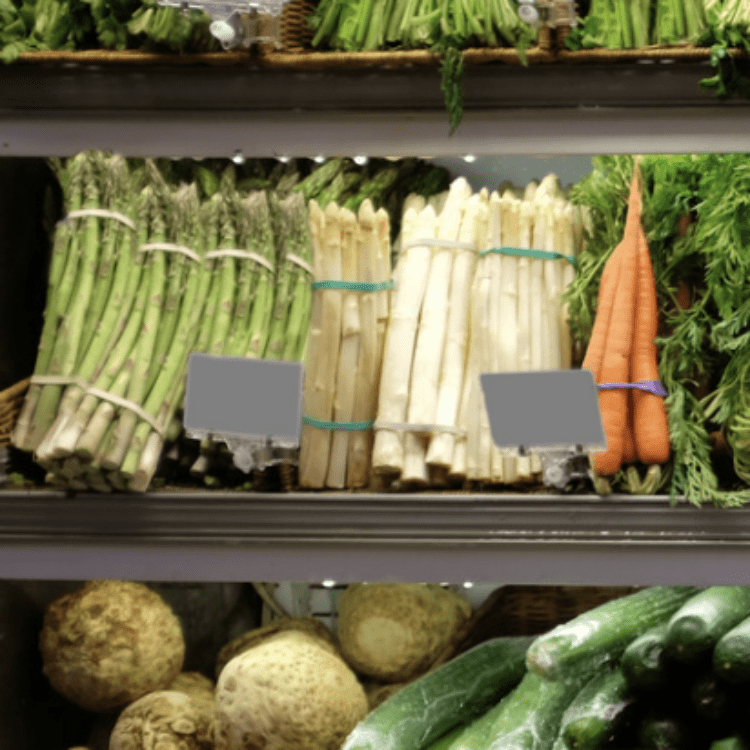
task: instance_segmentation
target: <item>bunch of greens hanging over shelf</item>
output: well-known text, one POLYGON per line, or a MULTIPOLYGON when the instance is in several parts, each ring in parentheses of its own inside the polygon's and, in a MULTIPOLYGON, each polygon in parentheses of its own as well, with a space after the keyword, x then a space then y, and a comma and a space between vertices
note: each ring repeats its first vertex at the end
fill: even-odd
POLYGON ((431 49, 442 56, 441 74, 443 91, 450 119, 451 132, 455 131, 462 119, 463 105, 461 84, 463 69, 463 58, 459 51, 472 47, 516 47, 525 63, 525 52, 537 39, 537 30, 520 19, 516 0, 360 0, 322 0, 308 20, 314 34, 312 45, 316 48, 351 52, 396 49, 431 49))
MULTIPOLYGON (((673 498, 684 495, 690 502, 732 506, 750 503, 750 344, 750 304, 747 298, 746 280, 750 272, 750 159, 747 155, 643 156, 640 162, 645 176, 644 223, 652 254, 662 317, 658 341, 660 378, 668 393, 666 401, 673 452, 671 491, 673 498), (731 452, 730 469, 723 463, 726 444, 731 452)), ((587 342, 591 330, 602 269, 624 227, 627 190, 632 172, 632 157, 596 157, 592 174, 572 189, 571 200, 586 207, 590 216, 586 243, 579 257, 579 272, 567 294, 574 337, 587 342)))

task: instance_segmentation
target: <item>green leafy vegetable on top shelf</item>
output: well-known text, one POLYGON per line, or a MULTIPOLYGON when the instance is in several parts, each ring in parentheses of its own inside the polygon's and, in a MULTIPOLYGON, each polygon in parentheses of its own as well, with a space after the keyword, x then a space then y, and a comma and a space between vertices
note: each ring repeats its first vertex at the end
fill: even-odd
POLYGON ((456 130, 463 116, 462 86, 463 58, 460 51, 473 46, 507 46, 516 47, 525 63, 525 52, 538 36, 536 30, 521 20, 515 0, 368 0, 322 0, 307 20, 314 33, 312 47, 350 52, 392 49, 430 49, 442 57, 440 70, 445 101, 450 120, 451 134, 456 130))
POLYGON ((696 40, 704 32, 713 13, 706 0, 592 0, 588 14, 583 18, 566 39, 566 47, 575 50, 597 48, 605 48, 614 50, 642 48, 650 44, 673 45, 696 40))
POLYGON ((219 46, 208 30, 210 19, 204 12, 190 11, 186 14, 176 8, 160 7, 155 0, 16 0, 0 0, 0 60, 6 63, 14 62, 21 53, 41 50, 130 49, 146 49, 156 51, 200 52, 218 50, 219 46))
MULTIPOLYGON (((744 283, 750 273, 750 159, 747 155, 645 156, 640 160, 645 179, 644 221, 653 260, 662 317, 659 340, 660 376, 666 389, 673 457, 671 491, 673 498, 683 495, 693 503, 707 502, 729 507, 750 502, 750 344, 750 308, 744 283), (733 451, 734 471, 716 474, 712 433, 722 429, 733 451), (685 231, 685 218, 692 217, 692 225, 685 231), (680 302, 686 288, 690 300, 680 302)), ((567 293, 574 337, 585 342, 590 336, 602 267, 616 245, 624 227, 627 191, 634 161, 630 157, 612 156, 594 158, 594 171, 571 190, 571 201, 587 207, 590 213, 586 245, 578 257, 579 273, 567 293)))

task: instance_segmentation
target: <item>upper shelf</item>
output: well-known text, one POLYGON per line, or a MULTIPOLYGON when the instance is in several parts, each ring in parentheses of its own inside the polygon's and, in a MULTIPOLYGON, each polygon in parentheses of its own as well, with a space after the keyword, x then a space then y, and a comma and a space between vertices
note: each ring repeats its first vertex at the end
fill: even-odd
POLYGON ((663 584, 713 585, 746 583, 750 578, 750 508, 726 510, 670 503, 667 498, 486 494, 366 494, 324 493, 270 494, 211 492, 159 492, 146 495, 67 495, 51 492, 4 492, 0 492, 0 578, 63 579, 112 578, 202 581, 285 580, 314 582, 332 579, 341 582, 368 580, 638 585, 663 584))
POLYGON ((468 65, 464 73, 465 118, 458 132, 450 138, 437 68, 341 70, 309 73, 241 65, 209 67, 66 64, 18 64, 0 68, 0 156, 66 156, 85 149, 112 150, 129 156, 226 157, 239 152, 246 156, 388 155, 518 155, 750 151, 750 105, 744 101, 719 102, 712 94, 701 93, 698 81, 713 72, 706 62, 641 62, 610 65, 533 65, 527 68, 504 64, 468 65))

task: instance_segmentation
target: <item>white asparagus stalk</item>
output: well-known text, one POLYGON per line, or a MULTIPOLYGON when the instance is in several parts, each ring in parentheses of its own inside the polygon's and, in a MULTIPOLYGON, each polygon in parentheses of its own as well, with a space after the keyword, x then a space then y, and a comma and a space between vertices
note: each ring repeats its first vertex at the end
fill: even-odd
MULTIPOLYGON (((517 356, 518 280, 518 256, 503 255, 501 259, 501 290, 500 311, 499 372, 513 372, 517 370, 517 356)), ((509 195, 501 199, 501 224, 503 244, 509 247, 517 247, 519 242, 520 216, 521 201, 509 195)), ((505 480, 509 485, 518 481, 518 463, 516 457, 504 451, 503 463, 505 480)))
MULTIPOLYGON (((492 453, 494 445, 492 439, 488 413, 481 387, 481 381, 477 377, 474 388, 474 405, 478 418, 479 439, 478 444, 479 453, 477 462, 478 470, 478 479, 484 482, 491 482, 492 466, 492 453)), ((481 372, 490 372, 493 364, 490 354, 493 326, 491 319, 491 297, 492 289, 491 266, 494 258, 492 254, 485 257, 488 269, 487 278, 480 287, 481 308, 480 306, 481 322, 480 328, 483 345, 480 357, 481 372)), ((483 201, 480 206, 477 248, 481 252, 490 248, 490 226, 489 201, 483 201)))
MULTIPOLYGON (((502 254, 494 253, 488 257, 491 284, 489 314, 489 336, 484 343, 487 352, 486 359, 488 372, 500 372, 501 368, 500 345, 500 339, 504 323, 501 318, 500 310, 502 283, 502 254)), ((499 247, 503 244, 502 235, 502 220, 501 199, 499 193, 493 192, 489 200, 489 247, 499 247)), ((499 448, 493 442, 491 448, 489 481, 494 484, 500 484, 505 482, 503 455, 499 448)))
MULTIPOLYGON (((559 319, 561 347, 561 369, 568 369, 572 368, 573 340, 569 323, 569 305, 561 302, 559 319)), ((575 231, 575 216, 579 214, 572 205, 566 204, 561 212, 561 232, 565 254, 575 257, 577 253, 575 231)), ((570 262, 563 260, 561 287, 561 294, 565 292, 575 279, 576 272, 575 268, 570 262)))
POLYGON ((564 191, 557 175, 553 173, 550 173, 545 176, 539 184, 535 198, 535 200, 539 200, 544 197, 551 199, 564 198, 564 191))
MULTIPOLYGON (((380 208, 375 215, 375 228, 378 276, 378 281, 387 281, 392 275, 392 250, 390 240, 391 225, 388 213, 385 208, 380 208)), ((393 291, 388 290, 376 294, 377 304, 378 336, 378 361, 382 360, 382 355, 387 327, 393 298, 393 291)))
POLYGON ((539 181, 533 180, 526 185, 523 196, 523 200, 533 202, 539 187, 539 181))
MULTIPOLYGON (((477 253, 473 250, 459 250, 455 259, 449 305, 449 315, 440 381, 435 420, 437 424, 456 427, 466 368, 469 331, 470 291, 477 262, 477 253)), ((429 467, 451 468, 457 436, 447 431, 434 434, 430 441, 426 459, 429 467)), ((478 202, 472 198, 467 203, 458 238, 460 242, 475 245, 478 231, 477 223, 479 211, 478 202)))
MULTIPOLYGON (((440 373, 445 340, 453 263, 456 252, 454 248, 437 246, 433 255, 423 303, 417 336, 411 378, 407 422, 411 424, 430 425, 435 423, 440 373)), ((447 200, 438 220, 437 239, 456 243, 459 235, 465 202, 471 194, 471 188, 463 177, 452 182, 447 200)), ((427 484, 426 452, 429 439, 427 435, 407 432, 404 437, 404 466, 402 480, 409 483, 427 484)))
MULTIPOLYGON (((531 317, 530 294, 531 279, 530 274, 530 258, 520 256, 517 263, 518 271, 518 318, 517 371, 531 371, 531 317)), ((520 211, 519 248, 530 249, 532 245, 534 214, 534 206, 532 202, 525 200, 521 203, 520 211)), ((529 481, 533 480, 531 462, 529 456, 520 456, 517 462, 518 477, 520 481, 529 481)))
MULTIPOLYGON (((404 259, 400 269, 398 286, 393 297, 388 328, 385 339, 377 417, 378 422, 404 424, 407 415, 409 388, 416 334, 431 262, 432 250, 428 244, 408 246, 413 240, 434 240, 436 229, 436 216, 433 208, 429 205, 418 215, 410 210, 405 216, 403 224, 404 248, 404 259)), ((403 470, 404 452, 401 433, 389 430, 376 430, 373 452, 373 471, 401 475, 403 470)))
POLYGON ((449 195, 449 191, 444 191, 431 196, 426 203, 434 208, 436 216, 439 216, 443 211, 449 195))
MULTIPOLYGON (((536 371, 545 369, 546 356, 544 351, 549 349, 549 333, 547 323, 548 318, 547 313, 548 302, 546 298, 544 284, 544 267, 547 261, 539 259, 530 259, 530 288, 529 301, 531 322, 530 335, 531 358, 530 369, 536 371)), ((550 200, 545 194, 538 191, 534 204, 534 221, 532 245, 535 249, 545 250, 547 242, 547 210, 550 200)), ((539 474, 542 470, 541 460, 535 451, 531 456, 531 466, 533 474, 539 474)))
MULTIPOLYGON (((341 291, 322 288, 315 293, 320 296, 320 317, 312 343, 316 343, 317 351, 313 360, 313 367, 305 372, 305 413, 312 418, 330 422, 333 412, 335 378, 339 354, 342 307, 341 291)), ((325 483, 329 460, 331 443, 331 431, 303 425, 300 458, 300 487, 322 488, 325 483)), ((326 207, 321 246, 320 276, 316 275, 316 280, 336 280, 341 278, 341 230, 339 218, 340 209, 334 202, 326 207)))
MULTIPOLYGON (((427 203, 426 199, 422 196, 411 192, 405 199, 402 206, 401 215, 402 227, 404 217, 411 208, 418 214, 424 209, 427 203)), ((402 243, 402 231, 400 231, 393 244, 396 262, 401 255, 402 243)))
MULTIPOLYGON (((376 407, 378 367, 378 293, 362 293, 359 300, 360 336, 359 359, 357 365, 356 389, 352 420, 358 422, 374 419, 376 407)), ((358 218, 359 227, 358 242, 358 279, 365 282, 381 281, 378 254, 378 240, 376 234, 376 216, 372 202, 368 198, 360 206, 358 218)), ((361 488, 369 485, 372 442, 372 430, 352 432, 349 442, 347 484, 348 488, 361 488)))
MULTIPOLYGON (((343 293, 341 320, 341 340, 334 395, 334 422, 352 422, 354 410, 361 330, 360 317, 360 298, 362 294, 355 291, 347 291, 343 293)), ((342 281, 358 281, 358 227, 356 214, 344 208, 340 209, 342 281)), ((329 488, 340 489, 346 487, 346 479, 349 450, 350 431, 339 430, 333 432, 327 479, 326 483, 329 488)))

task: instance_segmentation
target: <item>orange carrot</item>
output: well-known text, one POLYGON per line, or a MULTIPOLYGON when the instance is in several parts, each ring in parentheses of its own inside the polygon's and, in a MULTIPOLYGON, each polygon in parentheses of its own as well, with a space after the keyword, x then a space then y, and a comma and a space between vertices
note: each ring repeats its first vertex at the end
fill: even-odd
MULTIPOLYGON (((659 380, 657 353, 655 341, 658 328, 658 306, 655 280, 646 236, 641 226, 638 236, 639 273, 635 315, 632 361, 632 382, 659 380)), ((668 421, 665 404, 661 397, 636 389, 633 394, 634 406, 634 436, 638 457, 644 464, 660 464, 668 461, 671 451, 668 421)))
MULTIPOLYGON (((606 334, 598 384, 626 383, 630 376, 630 359, 633 342, 634 311, 636 292, 638 260, 638 237, 637 230, 640 223, 640 204, 638 188, 634 179, 631 189, 628 214, 623 238, 615 252, 619 257, 619 273, 609 281, 609 289, 603 292, 613 297, 610 319, 606 334)), ((599 475, 611 476, 619 470, 623 460, 628 419, 628 389, 607 389, 599 391, 600 408, 608 449, 593 455, 594 468, 599 475)))

